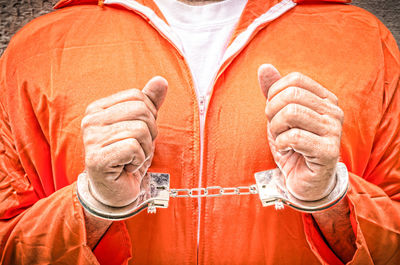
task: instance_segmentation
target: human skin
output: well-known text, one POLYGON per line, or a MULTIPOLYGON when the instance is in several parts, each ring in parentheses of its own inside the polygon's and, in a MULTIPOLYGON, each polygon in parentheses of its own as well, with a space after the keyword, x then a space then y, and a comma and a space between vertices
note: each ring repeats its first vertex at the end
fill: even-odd
MULTIPOLYGON (((268 101, 266 112, 268 120, 268 134, 271 151, 277 164, 283 170, 291 194, 303 200, 314 200, 325 197, 335 186, 335 165, 338 160, 343 117, 343 113, 337 105, 337 97, 315 81, 299 73, 293 73, 282 78, 277 70, 269 65, 262 65, 259 70, 259 80, 261 88, 268 101)), ((135 199, 140 189, 140 182, 150 164, 154 149, 153 143, 156 135, 155 116, 165 97, 167 82, 160 77, 147 83, 142 97, 139 90, 129 90, 97 101, 90 105, 83 120, 82 127, 85 149, 86 166, 94 196, 99 200, 109 205, 120 206, 127 204, 135 199), (118 120, 122 112, 126 115, 130 107, 125 104, 119 104, 121 102, 140 101, 141 107, 129 115, 131 120, 118 120), (105 110, 109 110, 106 116, 101 115, 105 110), (117 118, 119 124, 113 125, 117 118), (106 149, 100 152, 100 148, 106 149)), ((350 210, 346 198, 335 206, 325 211, 312 214, 329 245, 337 256, 344 262, 350 261, 356 249, 355 238, 350 221, 350 210)), ((93 248, 111 224, 111 221, 100 219, 85 212, 85 216, 88 246, 93 248)), ((223 0, 179 0, 187 4, 200 5, 223 0)))
MULTIPOLYGON (((127 205, 135 200, 139 193, 142 179, 146 173, 154 153, 154 141, 157 135, 157 129, 156 122, 157 112, 165 98, 168 84, 163 77, 153 77, 145 86, 143 90, 135 89, 126 90, 98 100, 90 104, 87 108, 81 126, 85 151, 85 165, 89 180, 92 195, 98 200, 107 205, 118 207, 127 205)), ((87 243, 92 249, 108 228, 112 222, 95 217, 84 210, 87 235, 87 243)))
MULTIPOLYGON (((272 154, 276 163, 283 173, 288 190, 300 200, 311 201, 322 199, 331 192, 335 184, 335 168, 340 152, 340 141, 344 116, 343 112, 338 106, 338 100, 336 96, 320 84, 308 77, 300 73, 291 73, 283 77, 279 73, 272 65, 261 65, 258 74, 260 86, 267 100, 265 112, 268 120, 268 138, 272 154)), ((356 249, 355 237, 350 220, 350 210, 346 198, 335 206, 327 210, 312 215, 328 243, 334 252, 344 263, 351 260, 356 249)))
MULTIPOLYGON (((337 97, 312 79, 299 73, 292 73, 282 78, 277 70, 270 65, 264 65, 259 68, 259 83, 268 103, 265 111, 268 121, 268 134, 271 151, 276 162, 284 172, 288 188, 293 195, 303 200, 317 200, 329 194, 335 184, 335 167, 339 154, 340 138, 342 130, 343 113, 337 105, 337 97)), ((87 172, 93 183, 92 190, 96 191, 96 198, 108 205, 120 206, 132 202, 140 191, 140 182, 150 164, 154 149, 153 142, 156 136, 156 127, 155 120, 157 111, 165 98, 167 85, 164 79, 157 77, 149 81, 142 92, 136 89, 124 91, 99 100, 89 105, 82 123, 82 131, 84 140, 87 172)), ((349 218, 350 211, 346 198, 334 207, 319 213, 314 213, 313 216, 325 238, 334 252, 345 262, 350 261, 355 251, 355 238, 349 218)), ((88 245, 93 248, 112 222, 100 219, 85 212, 88 245)))

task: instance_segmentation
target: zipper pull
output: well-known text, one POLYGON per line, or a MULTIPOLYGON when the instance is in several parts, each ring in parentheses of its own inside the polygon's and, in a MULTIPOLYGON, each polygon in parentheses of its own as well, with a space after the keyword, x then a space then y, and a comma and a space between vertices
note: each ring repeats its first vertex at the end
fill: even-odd
POLYGON ((199 99, 199 109, 200 115, 204 115, 205 109, 205 97, 203 96, 202 95, 199 99))

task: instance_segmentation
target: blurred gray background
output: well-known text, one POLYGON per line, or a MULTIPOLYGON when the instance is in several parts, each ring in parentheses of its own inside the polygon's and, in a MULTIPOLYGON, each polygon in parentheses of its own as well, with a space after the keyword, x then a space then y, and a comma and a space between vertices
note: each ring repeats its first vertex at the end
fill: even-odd
MULTIPOLYGON (((34 18, 52 11, 52 7, 58 0, 0 0, 0 56, 6 47, 11 36, 19 29, 28 22, 34 18)), ((400 41, 400 0, 354 0, 353 4, 368 10, 379 18, 391 31, 395 37, 399 45, 400 41)))

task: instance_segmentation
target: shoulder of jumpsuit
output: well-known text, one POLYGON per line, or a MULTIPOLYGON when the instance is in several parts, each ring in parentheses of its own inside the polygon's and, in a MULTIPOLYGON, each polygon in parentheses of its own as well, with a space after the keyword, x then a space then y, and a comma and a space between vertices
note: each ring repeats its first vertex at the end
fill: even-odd
MULTIPOLYGON (((351 19, 358 20, 362 20, 366 22, 370 25, 374 25, 374 27, 378 25, 379 19, 369 12, 359 7, 353 5, 349 5, 353 0, 278 0, 279 2, 284 1, 290 1, 294 2, 298 6, 312 6, 313 12, 320 7, 328 5, 332 5, 337 7, 338 12, 342 12, 344 8, 351 13, 351 19)), ((69 7, 83 5, 94 5, 103 6, 106 0, 61 0, 55 4, 53 8, 56 9, 64 9, 65 7, 69 7)), ((153 10, 155 14, 159 16, 161 19, 165 20, 163 15, 153 0, 128 0, 136 2, 141 5, 145 6, 153 10)), ((258 9, 260 6, 265 5, 265 0, 250 0, 246 5, 245 9, 258 9)), ((120 0, 115 2, 121 2, 125 0, 120 0)), ((333 9, 329 9, 330 11, 335 10, 333 9)), ((259 13, 255 11, 255 14, 259 13)))
MULTIPOLYGON (((69 34, 64 34, 74 26, 72 22, 78 19, 81 14, 79 12, 79 6, 86 5, 92 5, 96 6, 104 0, 60 0, 54 7, 54 9, 64 9, 57 12, 52 12, 34 19, 27 24, 13 36, 4 54, 12 55, 8 63, 13 63, 13 65, 17 65, 27 59, 48 51, 55 47, 61 46, 65 45, 65 39, 71 38, 78 39, 81 37, 69 34), (72 9, 66 8, 67 7, 72 7, 72 9)), ((345 5, 352 9, 352 15, 356 20, 359 15, 365 20, 377 25, 378 19, 367 11, 355 6, 345 5)), ((320 4, 336 4, 343 6, 352 0, 291 0, 299 5, 320 4)), ((157 8, 153 0, 135 0, 139 3, 153 9, 157 13, 161 12, 157 8)), ((262 2, 266 0, 253 0, 262 2)))
MULTIPOLYGON (((361 20, 374 27, 377 28, 380 22, 378 18, 371 13, 364 9, 353 5, 349 5, 353 0, 278 0, 279 2, 284 1, 290 1, 294 2, 298 6, 312 6, 312 12, 314 12, 319 8, 327 5, 336 6, 339 13, 343 11, 343 8, 346 8, 346 11, 351 11, 350 19, 356 20, 360 21, 361 20)), ((103 6, 106 0, 61 0, 55 4, 53 8, 56 9, 62 9, 66 7, 76 6, 83 5, 94 5, 103 6)), ((128 0, 136 2, 141 5, 145 6, 153 10, 155 14, 159 16, 161 19, 166 20, 153 0, 128 0)), ((265 0, 251 0, 246 5, 245 9, 259 9, 257 8, 265 4, 265 0)), ((330 11, 335 10, 330 8, 330 11)), ((345 17, 348 19, 350 17, 345 17)), ((334 11, 332 14, 334 15, 334 11)), ((125 0, 118 0, 123 1, 125 0)))
MULTIPOLYGON (((104 1, 102 0, 61 0, 53 7, 56 9, 74 5, 87 4, 100 4, 104 1)), ((328 3, 349 3, 352 1, 350 0, 294 0, 292 1, 298 4, 321 3, 325 2, 328 3)), ((151 0, 140 0, 139 3, 147 5, 148 4, 153 3, 153 1, 151 0)))

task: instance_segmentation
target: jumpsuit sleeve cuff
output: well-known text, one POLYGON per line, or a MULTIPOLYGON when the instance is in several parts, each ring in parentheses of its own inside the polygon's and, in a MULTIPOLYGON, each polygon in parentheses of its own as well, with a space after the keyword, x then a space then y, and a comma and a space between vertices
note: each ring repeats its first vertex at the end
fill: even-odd
MULTIPOLYGON (((129 234, 126 226, 124 221, 114 221, 102 237, 94 249, 93 253, 99 263, 99 264, 116 265, 127 264, 132 255, 131 250, 131 243, 129 234)), ((78 200, 76 192, 76 185, 74 191, 74 202, 76 211, 83 226, 85 226, 84 211, 78 200)), ((84 239, 86 245, 86 233, 84 239)), ((84 230, 86 232, 86 226, 84 230)))
MULTIPOLYGON (((302 216, 305 234, 308 243, 311 249, 315 256, 319 259, 322 264, 328 264, 335 265, 344 264, 329 246, 324 237, 312 215, 308 213, 303 213, 302 216)), ((354 256, 356 256, 360 246, 357 233, 359 230, 358 224, 354 210, 354 206, 349 197, 346 195, 350 210, 350 219, 353 231, 356 236, 356 241, 357 249, 354 256)))

